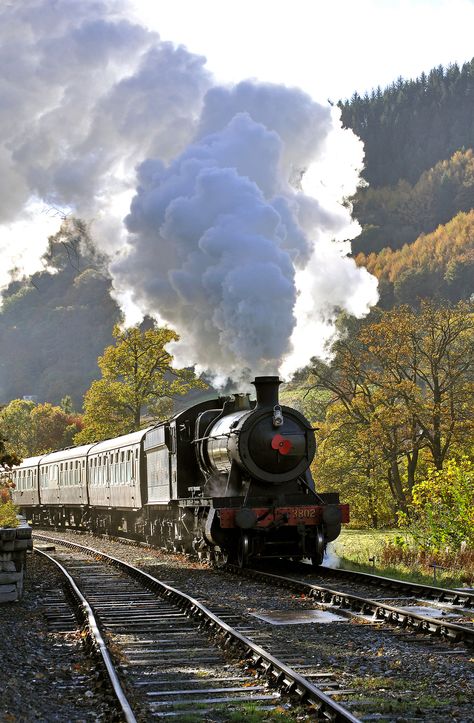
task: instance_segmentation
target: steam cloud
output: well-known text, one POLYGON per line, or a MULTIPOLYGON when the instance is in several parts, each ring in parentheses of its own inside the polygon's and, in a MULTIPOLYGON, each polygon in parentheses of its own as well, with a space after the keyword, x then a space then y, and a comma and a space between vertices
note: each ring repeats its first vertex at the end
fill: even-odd
MULTIPOLYGON (((319 337, 328 334, 337 307, 362 316, 377 299, 376 281, 347 257, 347 246, 332 242, 356 234, 348 211, 339 204, 342 183, 335 183, 330 171, 335 167, 347 194, 355 189, 362 150, 352 133, 341 129, 336 111, 315 102, 300 90, 247 81, 230 88, 214 87, 203 59, 161 40, 158 35, 130 21, 126 3, 96 0, 26 0, 4 6, 0 11, 0 78, 3 101, 0 111, 1 157, 5 190, 0 196, 0 224, 14 223, 39 200, 95 220, 95 232, 104 250, 122 252, 111 267, 118 298, 132 298, 139 309, 175 326, 182 338, 175 350, 181 363, 195 363, 218 374, 238 378, 246 368, 255 373, 274 372, 283 365, 288 374, 321 348, 319 337), (114 205, 120 196, 129 192, 138 183, 124 227, 120 228, 114 205)), ((7 263, 17 257, 3 248, 7 263)))

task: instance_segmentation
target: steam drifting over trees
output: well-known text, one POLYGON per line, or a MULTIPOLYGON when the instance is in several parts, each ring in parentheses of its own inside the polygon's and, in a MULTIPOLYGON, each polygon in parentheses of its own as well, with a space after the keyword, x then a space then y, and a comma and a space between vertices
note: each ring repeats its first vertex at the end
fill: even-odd
POLYGON ((29 0, 3 5, 0 11, 1 59, 16 58, 14 82, 7 62, 0 63, 0 75, 11 95, 1 114, 6 194, 0 204, 0 223, 18 219, 40 200, 88 220, 94 218, 93 232, 102 250, 115 256, 111 270, 116 298, 123 304, 132 297, 142 313, 174 325, 182 339, 174 351, 181 365, 197 363, 223 376, 238 376, 243 368, 275 371, 286 356, 289 371, 311 355, 302 341, 308 324, 315 324, 319 335, 326 335, 339 307, 362 317, 377 299, 376 280, 352 261, 347 244, 332 244, 354 234, 349 211, 342 204, 342 190, 323 186, 324 163, 339 167, 341 186, 356 189, 363 151, 354 134, 341 128, 338 110, 317 103, 298 89, 247 81, 230 88, 216 86, 201 57, 161 40, 158 35, 127 19, 127 4, 122 1, 85 3, 74 0, 60 0, 52 6, 48 0, 29 0), (122 193, 130 193, 136 182, 134 199, 125 230, 114 206, 122 193), (319 166, 319 181, 309 191, 304 180, 319 166), (336 141, 343 138, 348 152, 341 160, 336 141), (306 306, 299 308, 298 292, 306 292, 306 306))

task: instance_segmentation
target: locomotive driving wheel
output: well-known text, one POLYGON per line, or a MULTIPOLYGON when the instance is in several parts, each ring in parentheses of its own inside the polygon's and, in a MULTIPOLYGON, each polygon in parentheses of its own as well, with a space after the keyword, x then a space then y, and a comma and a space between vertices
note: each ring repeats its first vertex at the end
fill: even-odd
POLYGON ((313 553, 311 556, 311 561, 314 566, 319 566, 322 564, 324 556, 325 548, 324 536, 322 530, 318 528, 316 534, 313 553))
POLYGON ((241 568, 247 567, 250 548, 250 542, 248 534, 242 533, 239 539, 237 551, 237 565, 241 568))

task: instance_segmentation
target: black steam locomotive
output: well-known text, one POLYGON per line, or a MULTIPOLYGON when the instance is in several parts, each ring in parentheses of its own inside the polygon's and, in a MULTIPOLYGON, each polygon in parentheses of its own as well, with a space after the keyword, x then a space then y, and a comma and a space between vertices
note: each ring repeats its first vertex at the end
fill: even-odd
POLYGON ((113 535, 126 535, 178 551, 203 553, 216 560, 237 560, 243 567, 249 559, 260 557, 311 558, 315 564, 321 564, 326 544, 339 536, 342 522, 348 522, 348 505, 340 505, 337 493, 317 494, 309 469, 316 450, 315 434, 307 419, 296 410, 279 404, 278 390, 280 383, 278 377, 256 377, 256 401, 250 401, 249 395, 238 394, 196 404, 167 421, 135 433, 93 444, 80 446, 27 459, 10 474, 16 486, 13 495, 14 501, 34 523, 59 527, 84 528, 113 535))

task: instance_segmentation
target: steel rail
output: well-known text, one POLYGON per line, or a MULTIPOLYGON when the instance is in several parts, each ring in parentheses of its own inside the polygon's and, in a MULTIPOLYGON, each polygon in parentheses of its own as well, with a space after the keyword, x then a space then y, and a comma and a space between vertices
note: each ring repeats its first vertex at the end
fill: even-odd
POLYGON ((339 568, 329 568, 324 566, 313 567, 316 574, 332 577, 339 577, 342 579, 355 579, 373 585, 404 591, 415 593, 419 593, 427 599, 432 599, 441 602, 448 602, 453 605, 461 605, 467 608, 474 608, 474 592, 469 591, 457 590, 449 588, 442 588, 425 584, 401 580, 353 570, 346 570, 339 568))
POLYGON ((39 554, 46 558, 57 566, 66 582, 70 591, 77 609, 81 627, 85 631, 94 650, 98 652, 101 658, 117 701, 127 723, 138 723, 122 687, 93 611, 89 603, 77 586, 73 578, 61 564, 55 559, 42 550, 34 549, 35 554, 39 554))
POLYGON ((120 568, 160 596, 171 600, 184 612, 199 619, 202 625, 223 639, 224 648, 234 647, 245 651, 245 657, 251 661, 253 665, 271 679, 273 683, 287 694, 298 696, 301 702, 308 702, 315 706, 319 714, 324 716, 326 720, 336 723, 360 723, 360 720, 302 676, 249 639, 234 629, 194 598, 176 589, 128 563, 100 551, 58 538, 34 533, 34 538, 58 544, 71 549, 75 549, 120 568))
POLYGON ((441 621, 373 600, 310 583, 304 582, 287 577, 248 568, 243 569, 233 565, 227 565, 225 569, 233 573, 255 579, 268 580, 278 585, 307 595, 314 598, 320 603, 333 605, 343 610, 348 609, 361 614, 373 614, 375 618, 399 626, 412 628, 416 632, 440 636, 445 638, 452 642, 462 641, 474 646, 474 628, 469 628, 453 623, 441 621))

